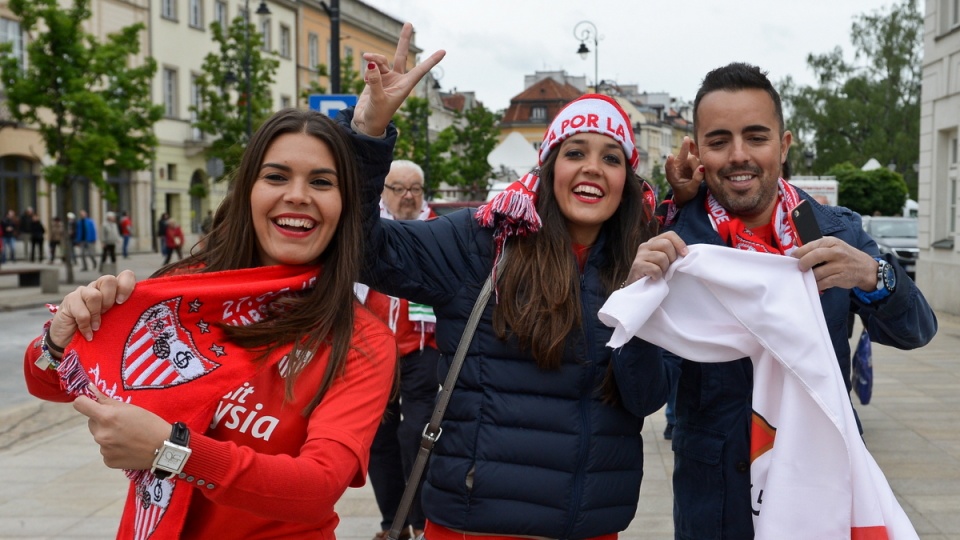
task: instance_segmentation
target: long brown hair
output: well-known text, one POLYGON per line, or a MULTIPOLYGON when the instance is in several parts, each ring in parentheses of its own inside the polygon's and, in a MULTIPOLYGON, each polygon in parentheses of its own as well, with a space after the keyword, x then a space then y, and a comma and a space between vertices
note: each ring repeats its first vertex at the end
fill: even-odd
POLYGON ((337 124, 319 112, 284 108, 276 113, 261 126, 252 138, 231 181, 230 191, 217 210, 212 229, 203 243, 186 258, 158 270, 155 276, 179 273, 225 271, 261 266, 251 210, 251 193, 267 148, 280 134, 305 133, 328 145, 335 159, 342 205, 342 212, 333 238, 320 257, 316 286, 300 296, 287 296, 273 303, 269 318, 247 326, 223 326, 229 338, 240 346, 257 351, 262 359, 283 346, 293 345, 286 381, 286 396, 291 398, 296 377, 309 360, 324 347, 331 347, 330 359, 321 384, 304 413, 309 413, 319 403, 336 378, 344 372, 353 332, 355 298, 352 285, 358 280, 364 240, 361 230, 360 177, 349 138, 337 124))
MULTIPOLYGON (((540 369, 557 369, 561 367, 566 337, 582 325, 578 266, 571 246, 572 241, 554 192, 554 169, 559 151, 553 151, 547 158, 541 169, 537 208, 543 225, 538 233, 509 240, 509 250, 499 282, 499 301, 494 314, 494 327, 499 337, 506 338, 509 332, 516 336, 522 346, 530 349, 540 369)), ((641 180, 625 161, 627 172, 622 201, 615 213, 602 225, 601 234, 605 239, 602 248, 605 264, 601 270, 601 277, 608 295, 625 280, 639 245, 656 234, 657 226, 650 209, 643 204, 641 180)))

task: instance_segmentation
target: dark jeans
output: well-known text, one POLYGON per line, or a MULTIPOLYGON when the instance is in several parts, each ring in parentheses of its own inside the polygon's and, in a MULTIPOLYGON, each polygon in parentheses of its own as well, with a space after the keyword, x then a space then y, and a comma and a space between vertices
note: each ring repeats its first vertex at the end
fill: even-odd
POLYGON ((42 263, 44 259, 43 246, 43 238, 35 239, 37 238, 31 238, 30 255, 30 261, 33 262, 38 261, 42 263))
POLYGON ((103 265, 109 257, 111 263, 116 264, 116 248, 115 244, 105 244, 101 253, 100 268, 101 272, 103 269, 103 265))
MULTIPOLYGON (((401 501, 407 478, 412 470, 419 448, 421 435, 432 414, 438 390, 437 367, 439 352, 431 346, 400 358, 400 402, 394 401, 389 404, 383 422, 379 428, 371 447, 369 474, 377 503, 382 516, 381 530, 389 530, 401 501)), ((407 523, 417 529, 424 529, 425 519, 420 503, 419 487, 407 518, 407 523)))

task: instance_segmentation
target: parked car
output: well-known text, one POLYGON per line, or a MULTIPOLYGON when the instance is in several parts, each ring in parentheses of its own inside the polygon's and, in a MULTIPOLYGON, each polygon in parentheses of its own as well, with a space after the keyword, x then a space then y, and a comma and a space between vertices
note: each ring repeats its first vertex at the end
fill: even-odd
POLYGON ((881 253, 893 255, 911 278, 915 280, 915 270, 918 253, 918 224, 916 218, 910 217, 867 216, 863 218, 864 229, 878 244, 881 253))

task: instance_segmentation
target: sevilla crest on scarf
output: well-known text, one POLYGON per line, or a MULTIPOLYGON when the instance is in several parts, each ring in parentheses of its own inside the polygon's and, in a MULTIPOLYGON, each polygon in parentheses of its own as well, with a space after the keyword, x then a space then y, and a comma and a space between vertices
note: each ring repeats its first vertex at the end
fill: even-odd
POLYGON ((141 314, 126 341, 121 368, 124 387, 128 390, 152 388, 165 388, 191 381, 213 371, 219 364, 205 357, 197 347, 189 330, 183 327, 178 314, 182 296, 155 304, 141 314))

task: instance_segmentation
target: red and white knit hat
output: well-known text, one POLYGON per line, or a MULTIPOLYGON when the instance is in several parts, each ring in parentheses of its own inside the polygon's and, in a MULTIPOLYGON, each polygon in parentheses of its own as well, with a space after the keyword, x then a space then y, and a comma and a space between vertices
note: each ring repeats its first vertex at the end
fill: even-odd
POLYGON ((495 236, 497 260, 507 237, 517 235, 522 236, 538 231, 542 225, 536 210, 536 206, 540 169, 552 150, 561 144, 564 140, 577 133, 596 133, 609 136, 621 144, 631 166, 635 171, 639 163, 639 154, 634 143, 632 127, 628 116, 615 100, 608 96, 597 94, 586 94, 566 105, 557 115, 545 133, 538 157, 538 167, 510 185, 487 204, 480 207, 475 216, 481 226, 495 229, 495 236))

